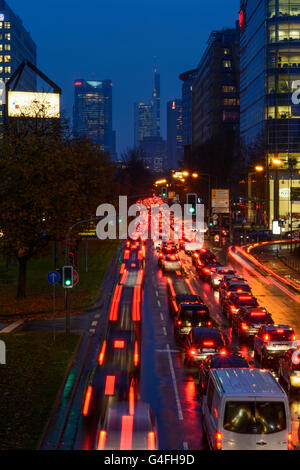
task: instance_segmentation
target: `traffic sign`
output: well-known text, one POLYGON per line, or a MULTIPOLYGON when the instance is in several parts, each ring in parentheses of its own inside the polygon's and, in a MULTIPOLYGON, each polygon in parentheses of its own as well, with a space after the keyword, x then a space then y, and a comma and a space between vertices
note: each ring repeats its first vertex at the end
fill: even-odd
POLYGON ((79 274, 74 268, 73 275, 73 282, 74 284, 72 285, 76 286, 79 282, 79 274))
POLYGON ((48 282, 53 285, 54 285, 60 282, 61 277, 59 273, 56 271, 52 271, 48 273, 47 278, 48 282))

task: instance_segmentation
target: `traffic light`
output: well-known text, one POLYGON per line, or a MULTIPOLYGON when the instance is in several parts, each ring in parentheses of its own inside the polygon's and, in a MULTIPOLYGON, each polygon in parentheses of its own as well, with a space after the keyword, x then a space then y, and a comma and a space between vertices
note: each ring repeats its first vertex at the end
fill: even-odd
POLYGON ((188 206, 188 213, 192 215, 196 215, 198 199, 198 195, 196 194, 187 194, 186 203, 188 206))
POLYGON ((74 284, 74 270, 73 266, 64 266, 62 269, 62 284, 63 288, 73 288, 74 284))
POLYGON ((162 195, 163 197, 167 197, 167 189, 168 188, 164 187, 162 189, 162 195))

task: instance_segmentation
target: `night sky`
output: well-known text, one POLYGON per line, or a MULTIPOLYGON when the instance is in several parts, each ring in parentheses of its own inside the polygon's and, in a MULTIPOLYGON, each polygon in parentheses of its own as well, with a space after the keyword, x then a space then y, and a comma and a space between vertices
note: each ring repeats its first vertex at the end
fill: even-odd
POLYGON ((158 68, 161 74, 162 102, 162 132, 165 137, 165 114, 166 101, 175 97, 181 97, 181 83, 177 76, 182 72, 197 66, 210 32, 225 27, 233 27, 239 11, 239 0, 91 0, 85 2, 77 0, 7 0, 8 4, 23 20, 25 26, 30 32, 38 47, 38 66, 63 89, 63 107, 71 118, 73 99, 73 82, 74 78, 99 79, 112 79, 114 86, 114 127, 117 132, 117 147, 119 152, 133 145, 133 102, 140 100, 146 100, 150 98, 153 86, 153 70, 154 56, 157 57, 158 68))

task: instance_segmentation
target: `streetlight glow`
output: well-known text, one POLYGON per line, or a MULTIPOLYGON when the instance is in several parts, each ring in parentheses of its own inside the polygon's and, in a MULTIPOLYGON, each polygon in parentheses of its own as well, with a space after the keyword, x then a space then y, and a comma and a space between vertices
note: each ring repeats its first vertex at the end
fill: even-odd
POLYGON ((282 165, 282 161, 278 159, 273 159, 273 165, 277 166, 281 166, 282 165))
POLYGON ((263 172, 264 171, 264 167, 259 165, 258 164, 255 168, 255 171, 258 172, 263 172))

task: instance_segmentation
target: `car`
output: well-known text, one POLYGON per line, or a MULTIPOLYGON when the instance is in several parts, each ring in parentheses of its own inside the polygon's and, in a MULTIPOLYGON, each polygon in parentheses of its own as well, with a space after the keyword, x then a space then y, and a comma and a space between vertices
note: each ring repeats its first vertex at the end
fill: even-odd
POLYGON ((238 314, 240 309, 243 307, 251 307, 255 308, 259 307, 257 299, 251 294, 246 293, 246 294, 231 292, 223 299, 222 306, 222 311, 229 321, 233 321, 233 317, 238 314))
POLYGON ((220 353, 226 351, 226 342, 225 338, 220 330, 216 328, 200 327, 202 328, 192 328, 186 340, 186 346, 185 359, 187 363, 192 363, 205 360, 209 356, 220 353))
POLYGON ((167 254, 161 259, 161 263, 160 263, 162 271, 165 272, 175 272, 177 271, 182 272, 182 265, 177 255, 171 254, 167 254))
POLYGON ((223 354, 218 354, 210 356, 201 363, 199 369, 199 391, 202 395, 206 388, 210 369, 224 369, 231 368, 229 369, 249 368, 249 364, 245 358, 242 355, 233 353, 228 353, 224 350, 223 354))
POLYGON ((280 383, 284 384, 289 393, 298 392, 300 391, 300 349, 290 349, 281 357, 279 359, 278 375, 280 383))
POLYGON ((100 422, 98 426, 95 448, 97 450, 113 451, 122 450, 144 450, 151 451, 158 450, 157 427, 156 420, 150 407, 147 403, 139 402, 133 403, 121 402, 114 404, 108 408, 105 418, 104 423, 100 422))
POLYGON ((193 305, 195 304, 199 305, 203 304, 203 301, 200 296, 196 295, 188 294, 178 294, 177 296, 175 290, 174 292, 174 287, 169 284, 171 284, 170 279, 168 283, 169 291, 169 297, 168 295, 169 302, 169 306, 170 312, 173 317, 177 316, 180 305, 184 303, 193 305))
POLYGON ((191 303, 182 302, 179 306, 177 316, 174 327, 174 331, 175 335, 179 337, 188 335, 192 328, 196 327, 213 326, 215 323, 211 317, 208 307, 204 304, 199 302, 191 303))
POLYGON ((261 229, 259 230, 250 232, 248 236, 248 239, 252 242, 271 241, 272 239, 272 231, 267 229, 261 229))
POLYGON ((211 262, 208 264, 198 265, 196 269, 200 279, 201 279, 206 282, 209 282, 213 273, 215 273, 218 267, 220 266, 218 262, 211 262))
POLYGON ((233 278, 233 279, 226 281, 223 285, 223 283, 219 285, 220 300, 221 304, 232 293, 241 294, 251 294, 251 289, 249 285, 248 285, 246 281, 233 278))
POLYGON ((264 325, 275 324, 270 313, 268 313, 266 309, 261 307, 257 308, 252 308, 244 307, 239 310, 238 315, 233 315, 233 327, 237 334, 240 339, 247 340, 253 340, 254 337, 258 332, 261 326, 264 325))
POLYGON ((220 288, 219 287, 219 286, 224 276, 235 276, 235 274, 234 270, 228 267, 224 267, 220 266, 221 267, 217 267, 216 271, 211 274, 211 284, 214 289, 220 288))
POLYGON ((210 369, 208 383, 202 401, 202 425, 210 449, 221 451, 246 450, 292 450, 292 426, 289 402, 287 395, 270 372, 266 370, 250 369, 210 369))
POLYGON ((287 325, 262 325, 257 334, 254 338, 254 355, 255 359, 259 360, 261 367, 265 367, 268 361, 272 361, 282 355, 287 351, 293 348, 295 344, 296 338, 293 328, 287 325))
POLYGON ((159 267, 162 267, 163 265, 164 260, 165 262, 167 255, 169 258, 167 259, 171 259, 175 261, 179 262, 179 258, 177 252, 177 250, 173 247, 170 246, 166 247, 162 247, 159 253, 158 258, 158 263, 159 267))
POLYGON ((217 262, 216 256, 210 251, 207 249, 203 248, 194 252, 192 255, 192 261, 194 266, 197 267, 198 265, 202 265, 217 262))

